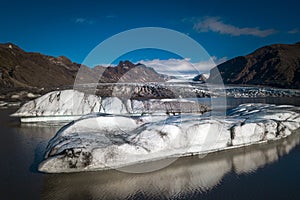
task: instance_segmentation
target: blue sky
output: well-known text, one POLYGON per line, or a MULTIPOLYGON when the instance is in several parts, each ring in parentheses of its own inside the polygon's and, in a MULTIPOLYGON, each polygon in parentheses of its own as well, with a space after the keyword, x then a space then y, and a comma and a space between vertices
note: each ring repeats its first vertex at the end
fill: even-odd
MULTIPOLYGON (((300 41, 300 26, 299 3, 295 1, 246 1, 213 1, 188 0, 182 1, 155 0, 147 1, 70 1, 7 1, 1 1, 0 24, 0 43, 13 42, 27 51, 32 51, 55 56, 65 55, 76 62, 81 63, 91 50, 101 42, 113 35, 130 29, 142 27, 162 27, 172 29, 184 33, 201 44, 214 59, 218 62, 238 56, 247 54, 262 46, 275 43, 294 43, 300 41)), ((160 51, 149 51, 139 52, 135 55, 131 53, 128 58, 135 62, 142 60, 151 60, 155 59, 162 60, 179 58, 171 54, 160 51)), ((126 55, 121 58, 126 60, 126 55)))

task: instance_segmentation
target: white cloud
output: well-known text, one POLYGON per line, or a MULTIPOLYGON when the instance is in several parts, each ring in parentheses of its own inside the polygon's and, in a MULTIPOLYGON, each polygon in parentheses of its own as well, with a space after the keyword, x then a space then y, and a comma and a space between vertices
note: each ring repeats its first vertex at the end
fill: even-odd
POLYGON ((247 35, 255 36, 260 37, 264 37, 268 36, 277 32, 275 29, 269 29, 261 30, 261 29, 257 27, 253 28, 245 27, 244 28, 238 27, 235 26, 230 24, 226 24, 218 17, 207 17, 194 23, 193 29, 199 32, 206 32, 210 31, 215 32, 222 34, 226 34, 234 36, 247 35))
POLYGON ((294 29, 293 29, 287 32, 290 34, 296 34, 300 33, 300 30, 296 28, 294 29))
POLYGON ((115 15, 106 15, 105 18, 110 19, 116 19, 118 17, 115 15))
POLYGON ((209 60, 193 63, 191 62, 189 58, 183 59, 174 59, 162 60, 158 59, 150 60, 142 60, 138 62, 141 63, 147 66, 147 67, 151 67, 156 71, 159 73, 176 76, 177 75, 188 74, 195 75, 199 73, 199 72, 204 73, 208 72, 211 69, 216 65, 226 61, 228 59, 225 57, 218 59, 214 56, 209 60))
POLYGON ((107 67, 114 66, 113 64, 97 64, 94 66, 93 67, 99 66, 103 67, 107 67))
POLYGON ((85 18, 77 18, 73 21, 77 24, 93 24, 94 22, 95 21, 85 18))

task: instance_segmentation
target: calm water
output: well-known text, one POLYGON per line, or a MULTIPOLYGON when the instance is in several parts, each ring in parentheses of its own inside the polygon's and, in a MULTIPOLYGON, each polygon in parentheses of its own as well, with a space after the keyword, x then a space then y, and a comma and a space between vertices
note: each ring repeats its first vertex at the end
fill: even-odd
MULTIPOLYGON (((37 172, 37 165, 42 159, 45 148, 49 139, 53 136, 60 126, 36 126, 22 125, 7 116, 15 110, 0 110, 0 153, 1 157, 0 174, 1 178, 0 199, 267 199, 300 199, 300 188, 299 184, 300 176, 300 131, 292 136, 280 141, 224 152, 215 153, 202 158, 196 156, 179 159, 168 167, 156 172, 141 174, 130 174, 113 170, 97 172, 66 174, 44 174, 37 172)), ((262 99, 228 99, 228 107, 233 107, 241 103, 254 102, 300 105, 300 98, 272 98, 262 99)))

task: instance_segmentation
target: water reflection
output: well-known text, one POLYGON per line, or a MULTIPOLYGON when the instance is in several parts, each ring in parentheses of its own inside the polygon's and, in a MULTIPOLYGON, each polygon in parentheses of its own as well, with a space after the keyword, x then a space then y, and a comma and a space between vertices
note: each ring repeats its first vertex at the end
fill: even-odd
POLYGON ((262 144, 224 152, 215 153, 202 158, 196 156, 183 158, 179 159, 170 166, 159 171, 145 174, 129 174, 113 170, 98 172, 91 172, 71 174, 46 174, 45 176, 42 197, 46 199, 77 199, 88 198, 111 199, 142 198, 152 197, 155 198, 174 198, 197 192, 199 193, 207 191, 218 185, 224 176, 229 173, 234 173, 238 174, 254 172, 259 168, 276 161, 282 156, 290 152, 296 145, 300 143, 300 130, 297 133, 285 139, 267 144, 262 144))
MULTIPOLYGON (((16 140, 18 144, 13 147, 18 150, 15 152, 21 155, 19 156, 24 156, 26 158, 27 162, 30 162, 30 167, 29 167, 31 172, 38 172, 38 164, 42 161, 44 156, 44 152, 49 140, 53 137, 60 127, 58 126, 44 126, 33 124, 19 124, 18 126, 11 128, 14 133, 14 140, 16 140)), ((14 161, 18 163, 18 160, 14 161)))
POLYGON ((13 118, 7 117, 16 110, 12 109, 6 109, 4 110, 0 110, 0 144, 1 148, 0 155, 1 159, 0 172, 0 199, 38 199, 39 197, 43 179, 43 174, 37 173, 37 166, 39 162, 41 162, 48 140, 53 137, 59 127, 33 126, 20 124, 19 121, 13 118))

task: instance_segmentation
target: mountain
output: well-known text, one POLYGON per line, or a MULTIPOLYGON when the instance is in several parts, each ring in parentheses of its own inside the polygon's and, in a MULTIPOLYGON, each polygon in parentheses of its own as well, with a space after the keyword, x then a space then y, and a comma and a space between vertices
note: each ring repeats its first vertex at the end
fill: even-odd
POLYGON ((77 75, 79 68, 82 73, 77 78, 85 83, 93 83, 98 82, 99 76, 101 74, 100 82, 160 82, 165 81, 165 76, 158 73, 153 69, 140 64, 134 64, 128 61, 121 61, 117 66, 113 67, 112 66, 108 67, 98 66, 91 68, 78 64, 63 56, 57 57, 49 56, 38 53, 26 52, 17 46, 11 43, 4 44, 0 44, 0 88, 30 88, 34 87, 39 88, 46 88, 66 86, 72 86, 77 75))
POLYGON ((95 67, 96 70, 103 72, 101 77, 100 82, 124 82, 122 83, 131 82, 165 82, 168 77, 164 75, 158 73, 152 68, 139 63, 138 64, 134 64, 129 61, 120 61, 118 65, 114 67, 109 66, 109 67, 104 68, 103 66, 101 70, 100 67, 95 67))
POLYGON ((208 80, 210 82, 215 82, 217 75, 217 68, 220 73, 225 84, 234 84, 257 85, 262 85, 283 88, 300 88, 300 42, 295 44, 276 44, 268 46, 263 47, 258 49, 252 53, 245 56, 239 56, 223 63, 217 66, 210 71, 210 76, 208 80))
POLYGON ((26 52, 17 46, 8 42, 7 44, 0 44, 0 87, 50 87, 62 85, 69 85, 73 83, 76 74, 81 64, 74 63, 67 58, 62 56, 57 58, 50 56, 43 55, 39 53, 31 53, 26 52))

